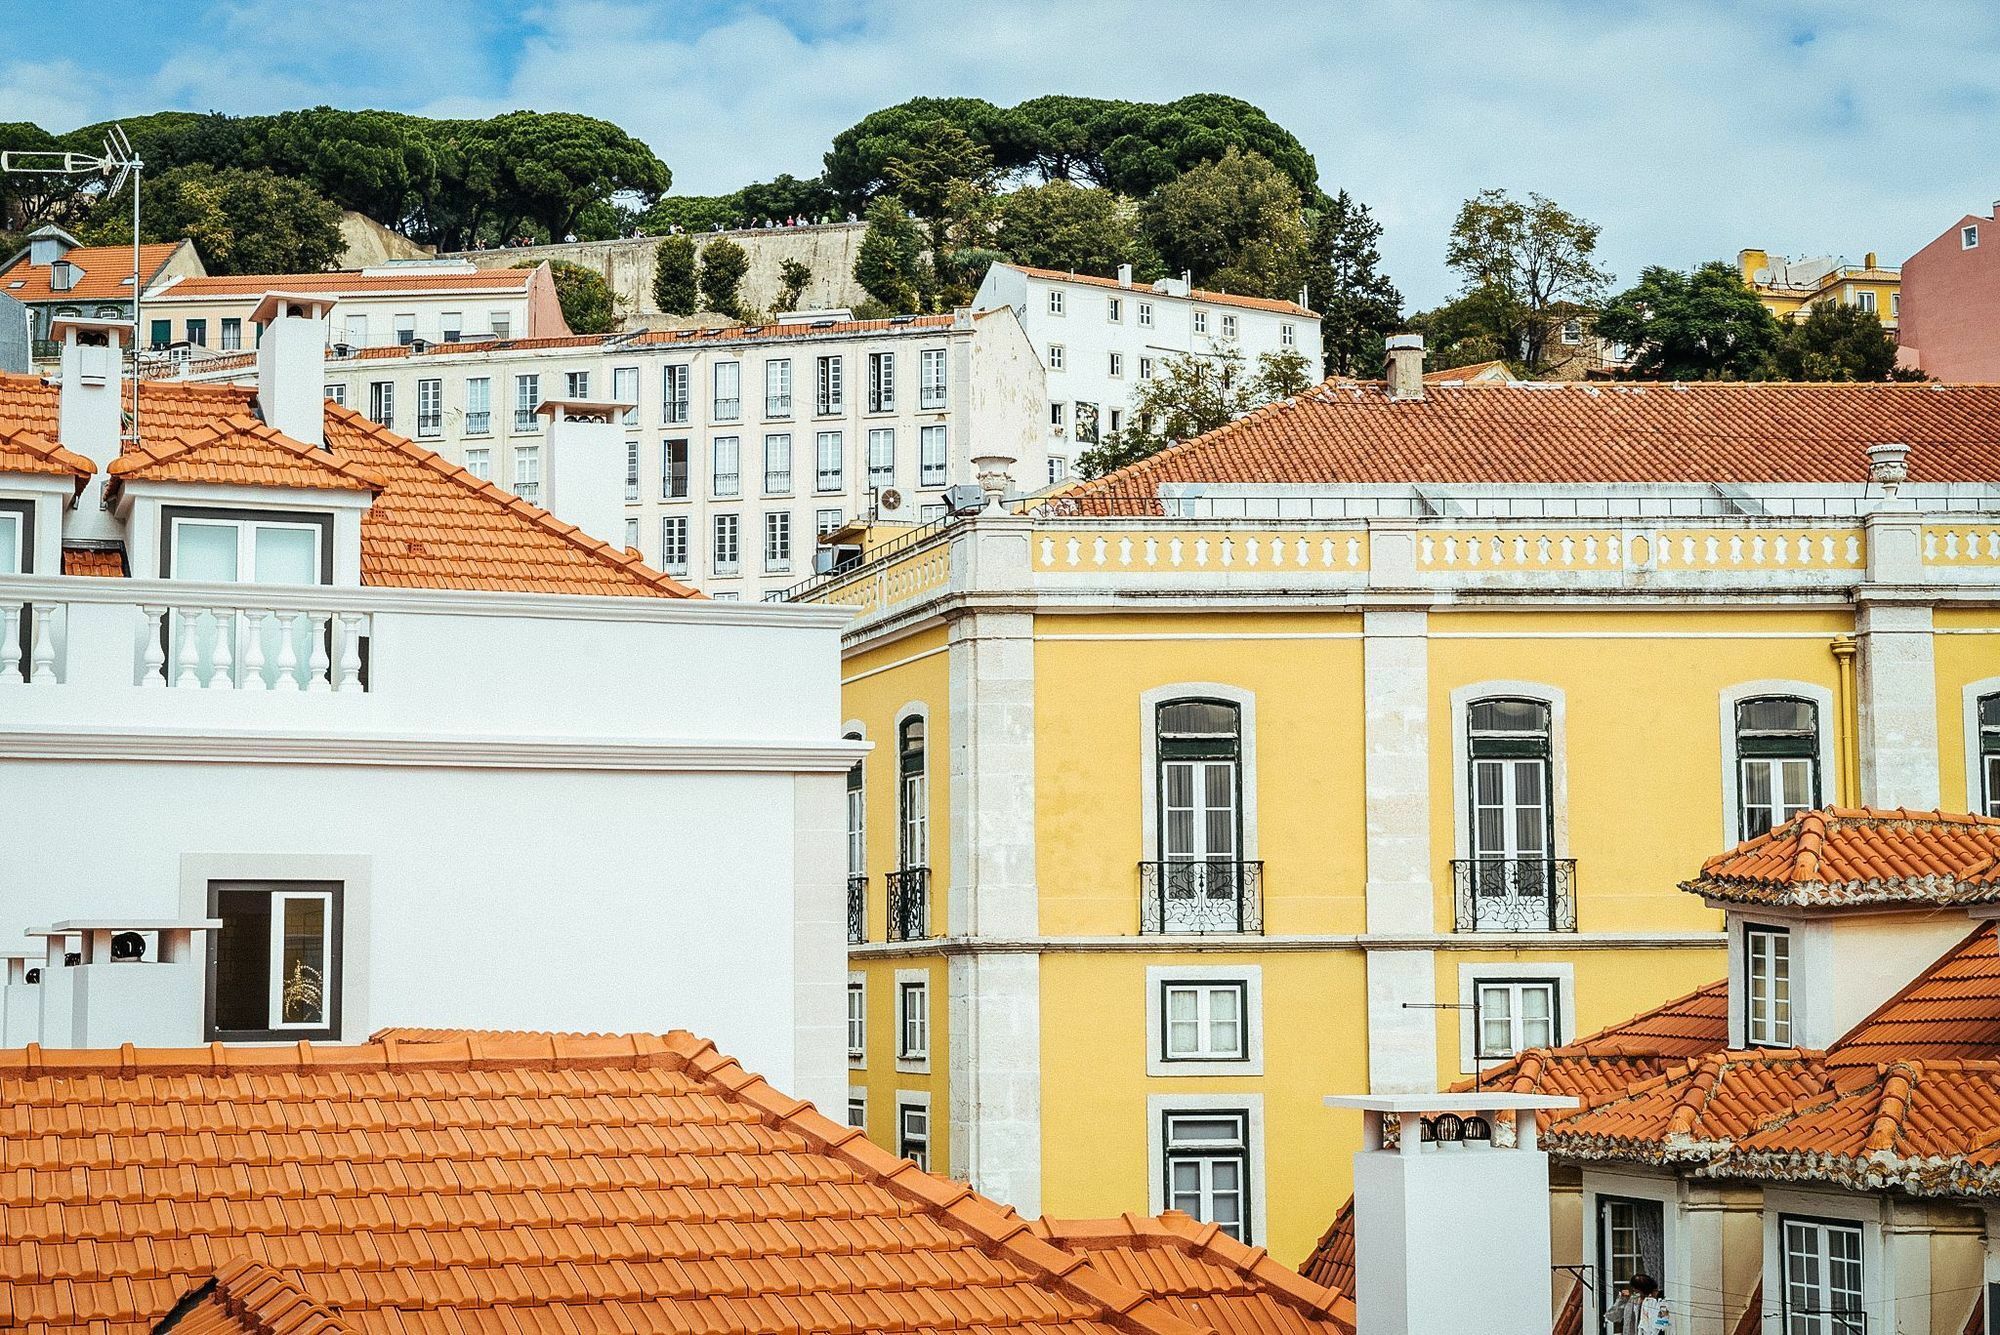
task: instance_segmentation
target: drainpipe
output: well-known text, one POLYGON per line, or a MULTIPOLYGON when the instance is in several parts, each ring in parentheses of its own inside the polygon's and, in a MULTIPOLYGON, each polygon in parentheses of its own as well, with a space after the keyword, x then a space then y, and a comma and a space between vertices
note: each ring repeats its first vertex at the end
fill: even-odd
POLYGON ((1853 635, 1839 635, 1828 646, 1835 659, 1837 675, 1837 741, 1841 762, 1838 787, 1838 801, 1841 806, 1854 807, 1860 805, 1857 790, 1860 766, 1855 667, 1857 644, 1853 635))

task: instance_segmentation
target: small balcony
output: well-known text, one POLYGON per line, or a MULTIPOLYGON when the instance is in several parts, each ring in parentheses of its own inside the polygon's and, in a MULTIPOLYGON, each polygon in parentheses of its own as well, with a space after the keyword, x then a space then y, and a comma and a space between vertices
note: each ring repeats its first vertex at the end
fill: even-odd
POLYGON ((1263 930, 1261 894, 1262 861, 1167 860, 1138 863, 1141 893, 1140 932, 1144 934, 1261 934, 1263 930))
POLYGON ((847 939, 849 944, 861 944, 867 941, 866 922, 866 895, 868 879, 866 875, 849 875, 847 882, 847 939))
POLYGON ((491 433, 491 412, 486 410, 467 411, 464 420, 464 433, 468 435, 487 435, 491 433))
POLYGON ((888 914, 887 939, 891 941, 921 940, 931 936, 930 923, 929 868, 925 867, 907 867, 886 874, 887 908, 888 914))
POLYGON ((1460 932, 1576 932, 1575 859, 1554 859, 1493 857, 1453 860, 1452 865, 1454 889, 1454 930, 1460 932))

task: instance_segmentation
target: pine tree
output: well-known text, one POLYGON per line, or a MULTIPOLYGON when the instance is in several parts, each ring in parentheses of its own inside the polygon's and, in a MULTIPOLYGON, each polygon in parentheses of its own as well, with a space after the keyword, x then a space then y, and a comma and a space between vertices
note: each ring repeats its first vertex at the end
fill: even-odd
POLYGON ((1381 226, 1365 205, 1355 202, 1344 189, 1317 211, 1312 223, 1311 258, 1307 271, 1308 300, 1322 315, 1325 368, 1330 375, 1369 376, 1380 374, 1383 365, 1385 336, 1400 325, 1402 296, 1392 281, 1378 270, 1381 226))

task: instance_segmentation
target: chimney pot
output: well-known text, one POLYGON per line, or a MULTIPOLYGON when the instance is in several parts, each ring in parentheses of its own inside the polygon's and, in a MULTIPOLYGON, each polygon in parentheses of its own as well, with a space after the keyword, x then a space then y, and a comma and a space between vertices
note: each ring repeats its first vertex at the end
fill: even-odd
POLYGON ((1133 266, 1127 263, 1118 265, 1117 272, 1118 283, 1121 288, 1130 289, 1133 285, 1133 266))
POLYGON ((267 292, 252 315, 252 323, 263 326, 263 334, 257 345, 257 401, 265 423, 296 441, 315 447, 324 447, 324 368, 327 332, 326 316, 334 303, 323 296, 267 292))
POLYGON ((1423 336, 1415 332, 1389 336, 1386 341, 1387 355, 1387 394, 1390 401, 1419 401, 1425 398, 1423 375, 1425 352, 1423 336))

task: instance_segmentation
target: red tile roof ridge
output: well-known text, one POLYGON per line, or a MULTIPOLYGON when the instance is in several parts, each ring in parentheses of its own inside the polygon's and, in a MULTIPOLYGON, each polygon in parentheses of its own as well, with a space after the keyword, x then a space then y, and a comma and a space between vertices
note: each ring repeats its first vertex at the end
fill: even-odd
POLYGON ((1337 1289, 1328 1288, 1273 1260, 1264 1248, 1245 1245, 1213 1223, 1200 1223, 1181 1210, 1168 1210, 1155 1217, 1129 1212, 1110 1218, 1040 1218, 1029 1225, 1034 1233, 1062 1247, 1088 1251, 1124 1245, 1172 1247, 1187 1254, 1206 1254, 1206 1259, 1276 1290, 1288 1304, 1313 1317, 1352 1321, 1351 1299, 1337 1289))
POLYGON ((189 1332, 234 1331, 246 1335, 353 1335, 356 1328, 290 1277, 257 1259, 237 1257, 223 1261, 208 1282, 190 1292, 177 1309, 161 1320, 156 1329, 161 1334, 184 1325, 189 1332))
POLYGON ((1846 1045, 1902 1006, 1912 993, 1925 985, 1940 968, 1957 959, 1986 936, 1995 932, 1995 923, 1981 920, 1955 945, 1915 975, 1899 989, 1832 1043, 1827 1050, 1829 1058, 1836 1058, 1846 1045))
POLYGON ((133 441, 106 469, 114 479, 140 478, 154 469, 210 447, 244 437, 290 453, 301 463, 337 475, 349 488, 381 491, 388 483, 378 472, 350 459, 334 449, 310 445, 292 438, 244 411, 223 416, 187 434, 170 436, 159 442, 133 441))
POLYGON ((527 1067, 549 1068, 663 1065, 680 1069, 705 1042, 679 1030, 666 1034, 561 1035, 533 1032, 412 1042, 395 1039, 357 1044, 315 1044, 309 1040, 275 1047, 241 1047, 217 1042, 198 1048, 138 1048, 128 1043, 117 1049, 52 1049, 37 1043, 0 1051, 0 1078, 66 1075, 214 1074, 272 1072, 289 1068, 371 1070, 406 1069, 470 1070, 527 1067))
POLYGON ((70 450, 39 432, 24 427, 0 433, 0 472, 60 472, 75 475, 81 481, 94 475, 96 468, 95 462, 70 450), (9 451, 16 451, 28 456, 30 461, 46 467, 21 468, 9 466, 6 456, 9 451))
MULTIPOLYGON (((1071 281, 1112 288, 1142 296, 1176 296, 1155 289, 1153 282, 1141 282, 1135 279, 1129 287, 1116 278, 1007 262, 1010 266, 1032 277, 1058 281, 1071 281)), ((1291 300, 1266 298, 1195 287, 1191 286, 1185 299, 1215 304, 1235 305, 1303 316, 1315 313, 1291 300)))

